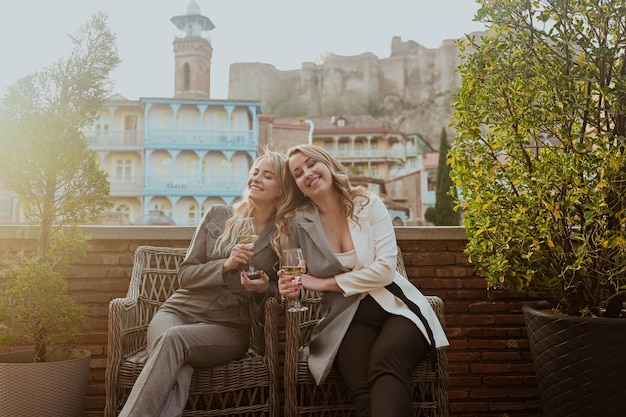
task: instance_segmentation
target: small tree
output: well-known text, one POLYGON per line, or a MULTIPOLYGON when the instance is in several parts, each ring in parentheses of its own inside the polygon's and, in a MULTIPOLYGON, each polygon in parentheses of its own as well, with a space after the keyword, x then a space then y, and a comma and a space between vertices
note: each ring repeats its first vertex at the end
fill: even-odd
POLYGON ((104 209, 110 206, 109 195, 109 186, 106 173, 99 168, 97 155, 88 146, 80 130, 95 119, 112 85, 108 75, 120 63, 115 44, 115 37, 108 28, 105 15, 99 13, 74 36, 70 36, 75 46, 69 58, 58 62, 34 74, 21 79, 8 89, 0 107, 0 144, 2 149, 0 179, 8 189, 13 191, 19 196, 24 215, 29 222, 40 226, 37 251, 39 256, 45 255, 51 235, 55 230, 53 223, 59 226, 75 224, 93 219, 104 209))
POLYGON ((447 163, 447 156, 449 148, 446 131, 443 127, 440 136, 439 157, 436 184, 436 198, 434 224, 437 226, 458 226, 460 222, 460 217, 458 212, 454 208, 456 196, 456 189, 453 185, 450 175, 450 167, 447 163))
POLYGON ((87 238, 78 231, 78 224, 96 219, 103 210, 111 206, 109 194, 110 188, 106 172, 100 169, 97 155, 87 145, 81 129, 93 122, 112 86, 109 75, 120 62, 115 44, 115 37, 108 27, 106 14, 98 13, 71 38, 74 48, 70 56, 32 75, 22 78, 9 88, 0 106, 0 182, 18 195, 24 216, 29 223, 38 226, 37 251, 34 257, 19 255, 5 272, 9 282, 0 301, 0 321, 8 328, 19 329, 18 318, 23 318, 23 325, 37 327, 22 336, 31 336, 36 347, 36 360, 44 360, 47 346, 60 345, 54 335, 56 329, 76 329, 75 310, 67 299, 51 306, 70 306, 62 311, 55 311, 55 307, 42 308, 44 299, 69 297, 58 281, 69 264, 78 260, 84 254, 87 238), (62 324, 53 327, 51 320, 62 324), (32 317, 33 312, 41 313, 38 317, 32 317), (70 320, 62 325, 64 319, 70 320))

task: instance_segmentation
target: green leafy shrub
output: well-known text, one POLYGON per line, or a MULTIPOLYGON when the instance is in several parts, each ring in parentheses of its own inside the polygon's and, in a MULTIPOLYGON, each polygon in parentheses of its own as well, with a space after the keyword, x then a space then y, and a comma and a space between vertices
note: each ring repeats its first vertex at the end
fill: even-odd
POLYGON ((489 35, 479 39, 469 36, 458 45, 467 52, 459 68, 463 82, 454 102, 457 137, 449 155, 452 178, 461 191, 457 203, 465 212, 464 222, 469 240, 467 249, 471 262, 478 266, 491 287, 512 289, 547 299, 564 313, 575 315, 619 316, 626 286, 626 95, 626 4, 620 0, 524 0, 494 1, 482 0, 476 19, 489 25, 489 35))
POLYGON ((88 322, 81 304, 72 299, 68 293, 63 268, 55 268, 41 259, 20 254, 3 273, 6 282, 0 300, 0 342, 19 346, 30 345, 34 347, 36 361, 45 361, 48 354, 60 349, 68 350, 76 346, 76 336, 88 330, 88 322))

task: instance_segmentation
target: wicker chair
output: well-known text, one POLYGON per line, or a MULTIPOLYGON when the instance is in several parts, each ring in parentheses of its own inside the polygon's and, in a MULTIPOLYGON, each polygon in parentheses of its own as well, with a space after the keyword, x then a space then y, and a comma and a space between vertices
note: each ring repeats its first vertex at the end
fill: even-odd
MULTIPOLYGON (((105 417, 113 417, 118 414, 128 397, 129 393, 147 358, 146 335, 148 324, 160 305, 178 288, 178 267, 184 258, 187 249, 141 246, 136 249, 131 280, 126 298, 112 299, 109 306, 107 366, 105 380, 106 392, 105 417)), ((254 416, 278 417, 278 372, 276 319, 279 307, 275 297, 265 303, 264 308, 251 305, 253 321, 250 349, 244 358, 210 368, 200 368, 195 370, 190 389, 188 402, 183 416, 254 416)))
MULTIPOLYGON (((320 319, 320 294, 312 291, 307 291, 303 302, 309 307, 308 311, 297 313, 286 312, 285 357, 284 371, 285 417, 340 417, 355 416, 355 407, 349 400, 346 388, 336 369, 332 370, 324 384, 317 386, 313 377, 309 372, 307 363, 308 345, 312 331, 320 319)), ((437 349, 438 366, 436 371, 432 370, 430 356, 421 362, 412 373, 411 380, 413 387, 413 404, 414 416, 448 417, 448 365, 446 349, 437 349)), ((435 296, 426 296, 444 327, 444 307, 442 299, 435 296)), ((406 272, 399 248, 397 270, 406 276, 406 272)))

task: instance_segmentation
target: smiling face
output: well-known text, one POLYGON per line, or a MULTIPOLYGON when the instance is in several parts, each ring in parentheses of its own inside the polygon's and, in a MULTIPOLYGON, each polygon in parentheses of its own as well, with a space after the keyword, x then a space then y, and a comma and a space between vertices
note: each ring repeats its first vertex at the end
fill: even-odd
POLYGON ((333 191, 333 177, 329 168, 325 163, 315 158, 298 151, 292 154, 289 158, 289 169, 294 179, 296 184, 303 194, 313 200, 328 192, 333 191))
POLYGON ((266 204, 276 204, 281 192, 281 186, 279 176, 274 172, 272 164, 268 158, 261 158, 251 171, 247 182, 249 194, 249 198, 258 206, 266 204))

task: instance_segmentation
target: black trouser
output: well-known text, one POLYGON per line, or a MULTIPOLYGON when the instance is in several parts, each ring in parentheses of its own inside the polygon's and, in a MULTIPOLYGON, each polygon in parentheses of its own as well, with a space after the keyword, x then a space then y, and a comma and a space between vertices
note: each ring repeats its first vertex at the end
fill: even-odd
POLYGON ((382 309, 374 299, 368 295, 361 302, 350 326, 340 346, 335 363, 347 387, 352 400, 356 404, 358 417, 412 417, 412 389, 409 381, 411 372, 427 355, 429 344, 415 324, 407 318, 391 314, 382 309))

